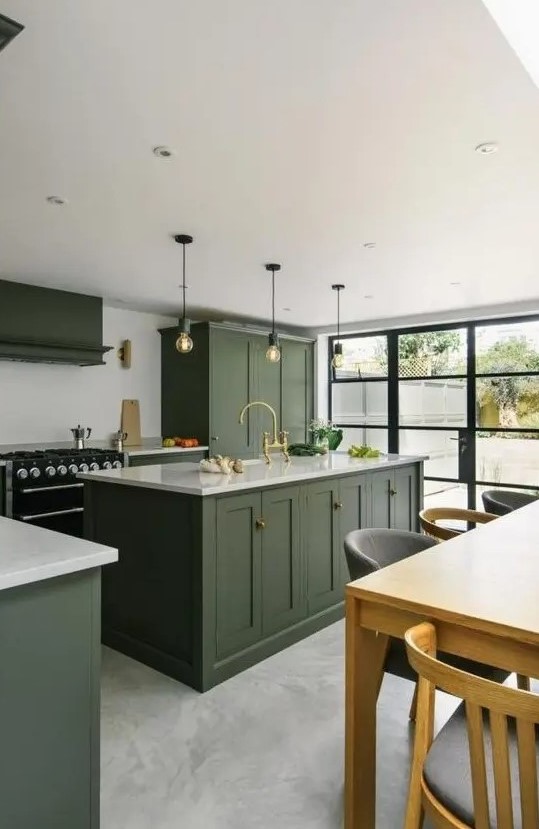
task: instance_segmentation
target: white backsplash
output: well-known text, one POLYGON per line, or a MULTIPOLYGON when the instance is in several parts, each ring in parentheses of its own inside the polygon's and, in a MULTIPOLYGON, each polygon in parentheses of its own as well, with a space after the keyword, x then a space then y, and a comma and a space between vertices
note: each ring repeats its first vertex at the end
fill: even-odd
POLYGON ((152 436, 161 434, 160 352, 161 338, 157 329, 175 323, 175 319, 115 308, 103 307, 103 345, 113 346, 113 350, 104 355, 106 366, 81 367, 0 361, 0 444, 25 443, 42 443, 71 440, 70 428, 79 424, 92 427, 92 439, 106 439, 119 428, 121 402, 126 397, 140 400, 142 435, 152 436), (124 339, 132 340, 132 367, 124 370, 117 356, 117 350, 124 339))

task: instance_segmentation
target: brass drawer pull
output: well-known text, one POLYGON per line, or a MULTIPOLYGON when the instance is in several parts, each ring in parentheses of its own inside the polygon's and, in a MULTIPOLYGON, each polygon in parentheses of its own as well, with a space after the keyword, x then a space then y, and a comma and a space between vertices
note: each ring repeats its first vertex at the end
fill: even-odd
POLYGON ((265 520, 263 519, 256 519, 256 520, 255 524, 257 529, 264 529, 266 526, 265 520))
POLYGON ((334 505, 334 509, 337 510, 341 509, 343 506, 342 502, 335 502, 334 505))
POLYGON ((391 496, 395 496, 397 494, 397 490, 393 489, 391 489, 390 488, 389 493, 391 496))

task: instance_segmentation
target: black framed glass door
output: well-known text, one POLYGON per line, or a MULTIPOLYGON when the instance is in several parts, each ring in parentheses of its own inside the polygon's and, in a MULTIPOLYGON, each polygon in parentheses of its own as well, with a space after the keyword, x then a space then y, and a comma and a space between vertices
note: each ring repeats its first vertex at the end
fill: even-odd
POLYGON ((426 504, 482 508, 480 493, 487 488, 521 489, 539 493, 539 317, 528 317, 389 331, 340 337, 346 361, 342 369, 336 370, 329 365, 329 418, 344 429, 343 449, 352 443, 366 443, 384 451, 428 455, 429 459, 425 464, 425 500, 426 504))

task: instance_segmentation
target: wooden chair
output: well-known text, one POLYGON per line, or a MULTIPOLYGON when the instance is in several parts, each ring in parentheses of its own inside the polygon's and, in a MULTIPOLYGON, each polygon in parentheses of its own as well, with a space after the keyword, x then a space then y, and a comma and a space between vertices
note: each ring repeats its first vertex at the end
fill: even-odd
POLYGON ((426 508, 420 511, 419 516, 421 527, 426 534, 441 541, 448 540, 462 534, 463 530, 442 526, 436 523, 438 520, 456 520, 465 522, 485 524, 497 518, 498 516, 488 513, 465 509, 449 507, 435 507, 433 508, 426 508))
POLYGON ((538 829, 539 821, 537 767, 539 756, 536 727, 539 723, 539 695, 501 685, 454 668, 436 659, 436 630, 431 623, 422 623, 407 631, 405 639, 409 662, 419 675, 418 705, 413 758, 405 823, 405 829, 420 829, 425 812, 437 829, 538 829), (463 703, 433 740, 435 687, 462 698, 463 703))

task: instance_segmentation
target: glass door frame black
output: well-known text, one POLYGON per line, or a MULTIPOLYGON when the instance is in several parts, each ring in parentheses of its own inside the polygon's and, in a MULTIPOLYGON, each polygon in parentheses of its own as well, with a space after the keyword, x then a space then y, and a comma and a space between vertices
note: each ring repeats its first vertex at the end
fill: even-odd
MULTIPOLYGON (((532 485, 508 483, 477 479, 476 460, 477 433, 485 431, 500 433, 539 433, 539 428, 493 427, 484 428, 477 425, 476 399, 477 379, 482 377, 539 376, 539 371, 484 373, 476 371, 476 329, 496 325, 507 325, 539 321, 539 314, 469 320, 457 322, 347 333, 339 335, 339 341, 380 336, 387 336, 388 373, 385 377, 336 378, 331 361, 333 346, 337 339, 334 335, 328 337, 328 419, 332 422, 332 386, 336 384, 385 382, 388 386, 388 412, 387 425, 334 422, 337 427, 348 428, 380 429, 388 432, 388 453, 398 453, 400 430, 459 432, 459 474, 458 479, 426 475, 425 480, 454 483, 466 485, 468 508, 475 510, 477 487, 482 486, 509 489, 534 489, 532 485), (399 339, 401 335, 454 330, 465 330, 467 339, 466 374, 436 375, 436 379, 465 380, 467 405, 466 425, 462 427, 450 426, 399 425, 399 383, 403 378, 399 378, 399 339)), ((408 380, 433 380, 433 375, 404 378, 408 380)), ((536 489, 539 494, 539 481, 536 489)))

